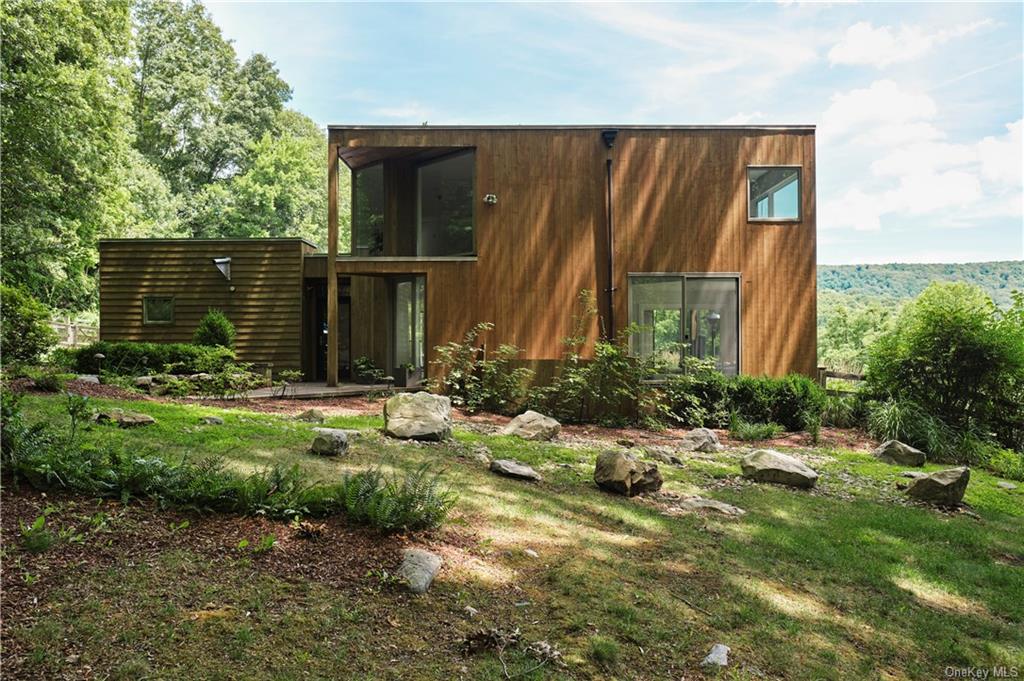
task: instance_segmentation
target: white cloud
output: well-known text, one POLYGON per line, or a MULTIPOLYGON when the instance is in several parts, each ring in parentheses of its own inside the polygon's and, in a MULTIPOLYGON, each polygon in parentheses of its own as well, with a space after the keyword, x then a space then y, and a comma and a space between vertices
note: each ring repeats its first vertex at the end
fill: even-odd
POLYGON ((1020 119, 1015 122, 1005 125, 1009 133, 1001 138, 986 137, 977 144, 977 151, 983 175, 986 179, 1020 189, 1022 184, 1022 166, 1024 166, 1024 136, 1021 131, 1024 126, 1024 119, 1020 119))
POLYGON ((740 112, 721 121, 721 125, 746 125, 764 118, 764 114, 760 111, 755 111, 750 113, 740 112))
MULTIPOLYGON (((923 123, 923 119, 931 119, 937 114, 937 106, 934 100, 926 93, 905 91, 892 80, 885 79, 873 82, 868 88, 855 89, 845 93, 837 93, 832 96, 830 105, 822 115, 819 130, 819 138, 824 142, 846 136, 851 132, 864 128, 883 131, 884 140, 906 139, 898 135, 907 135, 915 139, 933 138, 937 132, 923 123)), ((857 138, 859 143, 870 142, 871 138, 857 138)))
POLYGON ((848 28, 843 39, 830 50, 828 55, 831 64, 868 65, 880 68, 896 63, 910 61, 925 55, 937 46, 954 39, 969 35, 992 24, 991 20, 987 19, 947 29, 929 32, 919 26, 900 26, 898 30, 888 26, 875 27, 869 22, 858 22, 848 28))

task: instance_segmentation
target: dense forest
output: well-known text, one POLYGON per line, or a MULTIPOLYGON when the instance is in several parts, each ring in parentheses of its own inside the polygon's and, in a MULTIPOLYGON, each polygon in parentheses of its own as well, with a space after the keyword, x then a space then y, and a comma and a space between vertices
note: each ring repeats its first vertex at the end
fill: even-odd
POLYGON ((106 237, 237 237, 298 236, 321 241, 326 215, 326 143, 324 130, 308 117, 286 106, 292 91, 268 57, 257 53, 242 60, 200 3, 165 0, 6 0, 0 19, 3 37, 0 112, 4 166, 0 194, 4 233, 3 281, 20 286, 52 309, 72 313, 96 307, 97 240, 106 237))

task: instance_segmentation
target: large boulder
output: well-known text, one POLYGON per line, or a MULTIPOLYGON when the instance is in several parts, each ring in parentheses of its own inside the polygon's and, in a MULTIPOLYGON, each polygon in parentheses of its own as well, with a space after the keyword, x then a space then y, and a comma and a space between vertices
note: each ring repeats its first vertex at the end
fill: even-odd
POLYGON ((411 548, 403 550, 403 560, 397 572, 397 577, 406 584, 413 593, 421 594, 427 591, 441 566, 442 560, 440 556, 422 549, 411 548))
POLYGON ((552 440, 559 432, 561 427, 558 421, 532 410, 528 410, 522 414, 518 415, 501 430, 502 435, 512 435, 529 440, 552 440))
POLYGON ((712 430, 705 428, 697 428, 690 431, 682 437, 678 446, 682 451, 696 451, 710 453, 719 451, 724 448, 720 444, 717 434, 712 430))
POLYGON ((498 459, 491 462, 489 466, 490 471, 499 475, 512 478, 537 482, 542 480, 541 475, 529 466, 516 461, 505 459, 498 459))
POLYGON ((873 455, 881 461, 890 464, 905 466, 923 466, 926 460, 925 453, 897 440, 888 440, 873 451, 873 455))
POLYGON ((403 439, 432 440, 445 440, 451 435, 451 403, 449 397, 436 395, 426 392, 398 393, 386 401, 384 409, 385 431, 390 436, 403 439))
POLYGON ((326 456, 338 456, 346 453, 349 447, 348 434, 345 430, 341 429, 327 428, 314 428, 316 435, 310 447, 310 452, 317 455, 326 456))
POLYGON ((773 450, 761 449, 746 455, 741 461, 741 466, 744 477, 760 482, 776 483, 801 488, 810 488, 814 486, 819 476, 815 471, 796 458, 773 450))
POLYGON ((130 428, 155 424, 156 420, 152 416, 141 413, 127 411, 115 408, 110 410, 97 412, 94 417, 95 422, 99 424, 113 423, 122 428, 130 428))
POLYGON ((906 491, 908 495, 920 500, 940 505, 954 506, 961 503, 970 478, 970 469, 966 467, 960 467, 938 471, 917 479, 910 485, 906 491))
POLYGON ((656 465, 640 461, 634 456, 626 452, 610 450, 599 455, 596 462, 594 474, 595 483, 601 488, 610 492, 630 496, 656 491, 660 489, 663 483, 663 479, 656 465))

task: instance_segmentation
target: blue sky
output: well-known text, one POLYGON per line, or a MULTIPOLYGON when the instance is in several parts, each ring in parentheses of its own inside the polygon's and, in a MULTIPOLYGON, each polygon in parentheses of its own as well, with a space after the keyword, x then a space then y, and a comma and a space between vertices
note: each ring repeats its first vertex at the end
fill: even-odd
POLYGON ((1024 81, 1024 4, 879 4, 835 3, 593 5, 583 4, 430 4, 232 3, 207 1, 210 12, 242 57, 261 51, 273 60, 295 91, 291 105, 320 123, 405 124, 623 124, 814 123, 818 128, 819 262, 824 264, 892 262, 955 262, 1024 258, 1024 200, 1022 192, 1024 81))

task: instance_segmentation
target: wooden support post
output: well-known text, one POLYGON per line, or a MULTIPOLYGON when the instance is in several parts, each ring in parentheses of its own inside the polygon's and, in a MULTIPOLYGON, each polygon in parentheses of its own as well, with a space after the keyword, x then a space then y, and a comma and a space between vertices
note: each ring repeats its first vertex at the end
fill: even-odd
POLYGON ((326 274, 327 280, 327 353, 326 386, 336 386, 338 381, 338 347, 339 343, 338 294, 338 285, 336 267, 338 248, 338 147, 329 141, 328 148, 328 222, 326 274))

